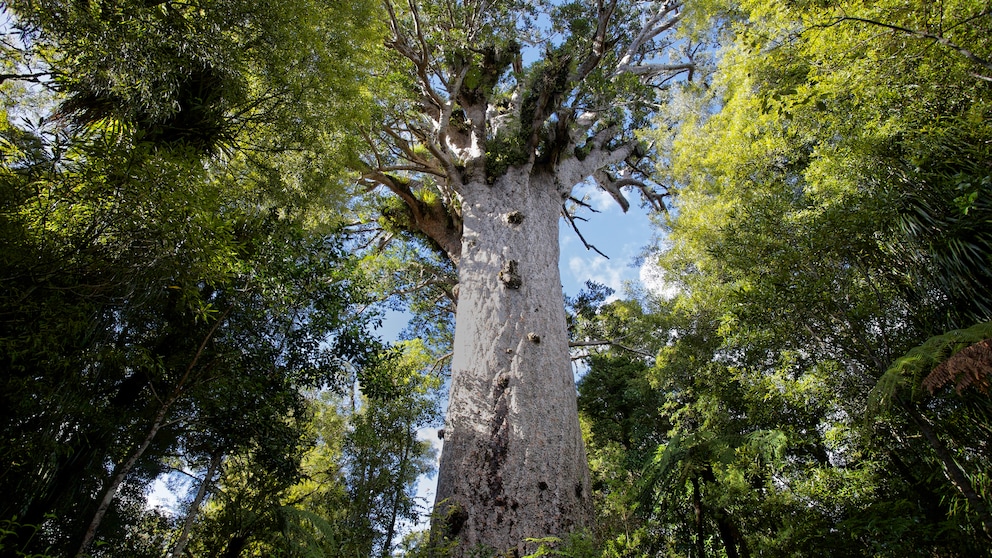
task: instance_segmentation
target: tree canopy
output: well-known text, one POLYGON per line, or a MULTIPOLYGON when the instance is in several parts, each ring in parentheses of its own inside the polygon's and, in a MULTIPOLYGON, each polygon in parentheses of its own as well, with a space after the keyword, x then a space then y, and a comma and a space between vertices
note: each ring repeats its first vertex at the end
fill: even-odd
POLYGON ((989 556, 992 548, 990 372, 992 368, 992 9, 979 0, 790 1, 350 2, 69 2, 4 3, 0 68, 0 421, 0 554, 15 556, 545 556, 989 556), (634 192, 655 217, 660 239, 634 239, 663 272, 664 289, 616 293, 599 284, 565 299, 557 271, 559 222, 581 231, 576 184, 596 185, 627 211, 634 192), (387 308, 412 316, 402 342, 387 343, 374 333, 387 308), (416 491, 417 480, 434 475, 437 444, 442 445, 435 507, 416 491), (156 485, 178 499, 171 509, 154 507, 156 485))
POLYGON ((284 484, 298 480, 309 418, 308 392, 320 388, 342 390, 381 359, 382 344, 370 334, 367 283, 337 230, 344 222, 333 212, 347 201, 346 162, 351 156, 344 131, 363 119, 363 42, 378 39, 365 25, 370 6, 354 3, 331 15, 322 5, 136 3, 96 4, 47 2, 5 4, 2 98, 2 241, 0 318, 3 440, 2 487, 7 495, 0 513, 3 552, 20 555, 162 554, 142 533, 162 519, 144 504, 150 481, 171 470, 208 471, 204 486, 239 456, 284 484))
POLYGON ((984 555, 989 547, 987 474, 988 394, 975 379, 989 373, 980 363, 964 372, 932 372, 949 355, 982 339, 988 323, 988 215, 982 201, 988 197, 988 41, 989 12, 982 3, 818 3, 744 2, 700 6, 705 14, 720 13, 721 53, 711 87, 681 90, 654 135, 671 149, 659 172, 678 188, 660 257, 665 277, 680 293, 660 308, 672 318, 649 381, 670 398, 656 411, 674 427, 641 472, 639 493, 644 530, 691 555, 807 554, 874 556, 902 554, 984 555))

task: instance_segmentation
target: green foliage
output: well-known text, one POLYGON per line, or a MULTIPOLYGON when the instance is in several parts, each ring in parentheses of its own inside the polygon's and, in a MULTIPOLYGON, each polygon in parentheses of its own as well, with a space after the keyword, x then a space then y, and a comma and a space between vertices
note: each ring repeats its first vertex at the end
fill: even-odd
POLYGON ((589 369, 578 383, 579 395, 579 411, 589 422, 592 438, 607 441, 621 445, 631 466, 637 467, 661 442, 670 425, 659 412, 665 403, 665 397, 652 387, 647 377, 648 366, 641 361, 603 355, 592 355, 589 360, 589 369))
POLYGON ((967 347, 984 340, 992 338, 992 323, 981 323, 966 329, 954 330, 929 338, 921 345, 910 350, 903 356, 896 359, 880 378, 869 395, 869 408, 876 411, 890 407, 901 391, 908 391, 908 400, 916 400, 922 396, 922 379, 940 364, 967 347))
MULTIPOLYGON (((409 205, 389 200, 380 226, 412 242, 383 244, 359 262, 350 257, 366 238, 340 239, 347 165, 355 162, 362 124, 402 101, 411 79, 392 74, 379 91, 367 77, 383 70, 376 5, 363 2, 88 3, 48 1, 5 3, 10 32, 2 43, 0 95, 0 423, 0 549, 25 557, 73 553, 111 474, 151 435, 100 527, 93 555, 159 556, 171 543, 178 522, 146 508, 144 489, 171 466, 200 475, 216 455, 224 460, 201 513, 187 501, 194 527, 190 550, 194 555, 385 556, 393 551, 397 524, 420 517, 413 482, 431 469, 431 448, 415 432, 434 423, 456 292, 453 268, 413 226, 409 205), (379 300, 405 298, 415 317, 408 342, 388 352, 366 331, 371 289, 379 300)), ((578 398, 601 518, 594 537, 532 539, 536 556, 749 555, 830 556, 979 555, 989 547, 989 403, 976 393, 922 395, 920 378, 966 346, 991 337, 992 150, 988 6, 975 0, 854 2, 712 1, 687 5, 687 43, 718 34, 724 41, 712 86, 673 89, 649 139, 669 151, 657 178, 679 190, 661 263, 680 294, 671 300, 607 301, 612 293, 594 285, 570 303, 569 336, 586 365, 578 398)), ((549 6, 548 30, 517 24, 543 6, 519 2, 497 2, 478 23, 472 4, 418 3, 422 21, 452 23, 415 29, 404 5, 396 23, 431 46, 431 59, 463 76, 462 100, 508 101, 511 82, 522 83, 521 114, 486 137, 485 174, 490 180, 529 160, 553 161, 564 127, 546 112, 567 94, 570 107, 612 106, 591 134, 612 122, 639 127, 658 107, 640 79, 594 70, 578 84, 567 82, 580 54, 591 50, 589 5, 572 1, 549 6), (513 69, 526 38, 552 32, 543 61, 513 69)), ((405 185, 423 207, 459 213, 444 185, 429 180, 405 185)), ((608 61, 638 27, 640 7, 619 2, 608 61)), ((403 544, 411 555, 428 551, 416 535, 403 544)), ((594 146, 576 144, 570 152, 582 159, 594 146)))
MULTIPOLYGON (((26 530, 33 534, 38 532, 41 526, 35 525, 25 525, 19 522, 16 517, 0 521, 0 551, 4 551, 4 555, 7 555, 18 558, 50 558, 53 556, 45 552, 25 553, 18 543, 17 537, 26 530)), ((53 519, 49 516, 48 520, 53 519)))
POLYGON ((143 139, 160 145, 183 144, 207 151, 219 148, 261 147, 267 142, 244 137, 245 128, 277 124, 287 132, 270 147, 288 148, 299 140, 321 141, 317 126, 344 142, 343 131, 363 118, 355 101, 365 93, 361 78, 375 58, 374 46, 381 30, 369 24, 375 11, 372 4, 358 2, 329 8, 319 3, 303 0, 289 4, 233 0, 205 5, 174 3, 92 5, 50 0, 6 4, 17 16, 16 23, 28 30, 32 41, 41 44, 58 86, 69 95, 62 103, 61 116, 83 123, 107 122, 136 128, 143 139))
POLYGON ((680 527, 663 529, 672 548, 698 553, 720 543, 756 554, 883 555, 923 552, 961 556, 987 546, 989 519, 979 504, 965 517, 958 509, 987 497, 982 446, 988 427, 987 404, 970 394, 958 398, 942 391, 916 407, 921 380, 956 336, 942 333, 988 320, 989 222, 981 203, 988 174, 988 89, 982 79, 990 19, 983 3, 970 2, 929 3, 759 2, 697 4, 693 21, 702 26, 701 12, 718 13, 725 43, 713 90, 681 90, 665 120, 679 123, 654 134, 673 149, 661 175, 679 185, 676 210, 670 214, 663 264, 666 279, 680 287, 672 308, 695 318, 677 323, 674 341, 660 351, 653 381, 667 394, 674 430, 647 470, 647 486, 657 487, 653 522, 684 518, 680 527), (903 402, 882 415, 872 410, 898 399, 903 402), (660 472, 682 482, 651 483, 660 472))
POLYGON ((0 273, 5 287, 0 300, 0 430, 0 486, 8 496, 0 510, 1 520, 18 522, 4 542, 27 552, 75 553, 87 524, 99 520, 94 555, 160 555, 177 526, 146 510, 144 489, 171 464, 198 470, 214 454, 242 456, 263 476, 289 483, 298 478, 307 405, 301 390, 348 385, 352 370, 374 365, 381 347, 363 328, 372 313, 356 314, 366 282, 340 245, 334 204, 345 198, 342 164, 351 156, 340 132, 368 115, 360 107, 363 40, 376 41, 375 28, 363 29, 370 5, 354 3, 334 13, 317 4, 246 5, 230 2, 198 7, 176 3, 145 5, 42 2, 5 4, 11 40, 4 43, 4 65, 16 76, 0 85, 3 111, 0 120, 0 273), (95 511, 114 474, 124 478, 101 522, 95 511), (341 40, 288 50, 282 42, 311 41, 317 36, 341 40))
POLYGON ((403 351, 399 359, 385 362, 393 389, 388 391, 378 390, 369 394, 365 406, 351 417, 351 428, 345 440, 345 465, 351 501, 347 524, 351 530, 350 552, 366 555, 388 555, 400 521, 417 521, 420 512, 415 497, 415 483, 420 476, 433 471, 433 449, 429 442, 417 440, 417 432, 420 428, 436 425, 440 416, 436 391, 440 388, 440 379, 429 372, 429 355, 422 343, 414 341, 400 345, 403 351))
POLYGON ((525 164, 528 156, 525 147, 525 140, 521 139, 518 131, 501 129, 486 143, 486 178, 491 181, 504 174, 509 168, 525 164))
POLYGON ((423 373, 427 359, 423 347, 416 343, 403 344, 393 356, 377 363, 380 381, 392 383, 392 390, 372 389, 367 397, 349 400, 327 392, 309 401, 314 413, 306 417, 308 440, 299 459, 298 475, 285 475, 272 468, 258 469, 259 456, 250 454, 233 456, 219 482, 218 494, 209 502, 193 543, 194 554, 215 554, 239 549, 243 556, 381 556, 390 554, 401 523, 418 521, 421 511, 414 491, 417 478, 432 471, 434 454, 429 443, 417 439, 417 429, 437 423, 437 378, 423 373))
POLYGON ((598 552, 593 540, 586 531, 569 533, 567 540, 563 540, 558 537, 531 538, 524 540, 531 545, 537 545, 537 549, 532 553, 525 555, 525 558, 538 558, 542 556, 561 556, 571 558, 591 558, 599 556, 598 552))
POLYGON ((375 246, 362 252, 362 269, 373 281, 374 296, 389 310, 410 314, 409 323, 399 335, 405 339, 415 338, 423 341, 436 360, 433 366, 438 373, 446 366, 445 354, 449 353, 453 336, 457 275, 453 264, 429 243, 424 235, 418 235, 401 226, 393 226, 389 214, 408 215, 398 199, 390 196, 379 197, 363 196, 355 204, 355 211, 363 218, 375 219, 378 213, 386 220, 384 228, 389 233, 385 241, 377 236, 379 231, 355 234, 353 239, 361 246, 375 246), (392 241, 396 236, 400 241, 392 241))

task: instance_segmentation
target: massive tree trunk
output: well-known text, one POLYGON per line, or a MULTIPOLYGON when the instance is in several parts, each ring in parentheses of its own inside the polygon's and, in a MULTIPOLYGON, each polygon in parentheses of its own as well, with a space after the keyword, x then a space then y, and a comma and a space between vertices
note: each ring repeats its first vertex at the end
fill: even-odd
POLYGON ((491 186, 481 183, 467 184, 462 192, 464 221, 450 398, 438 484, 434 535, 459 539, 458 554, 484 549, 499 552, 525 551, 524 538, 559 536, 589 524, 591 508, 588 469, 577 415, 576 394, 567 345, 565 316, 558 264, 558 227, 563 191, 556 187, 554 177, 510 170, 491 186))

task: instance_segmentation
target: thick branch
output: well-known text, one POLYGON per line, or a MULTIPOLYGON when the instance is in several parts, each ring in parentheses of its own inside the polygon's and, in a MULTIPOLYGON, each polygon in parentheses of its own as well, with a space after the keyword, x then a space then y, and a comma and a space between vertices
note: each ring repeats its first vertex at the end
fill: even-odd
POLYGON ((611 150, 605 145, 601 144, 595 146, 584 159, 580 160, 576 158, 565 161, 561 166, 562 176, 571 179, 571 184, 577 184, 587 177, 593 176, 597 171, 622 162, 635 152, 637 146, 636 142, 630 142, 611 150))
POLYGON ((594 173, 593 177, 599 186, 605 191, 610 194, 613 198, 620 206, 625 214, 629 209, 629 202, 620 190, 620 186, 617 181, 612 178, 603 168, 594 173))
POLYGON ((362 180, 372 187, 376 185, 384 186, 401 199, 409 210, 413 229, 427 235, 456 266, 461 256, 461 227, 457 215, 452 214, 449 208, 440 203, 426 203, 417 197, 409 184, 418 182, 396 177, 376 169, 371 169, 362 176, 362 180))
POLYGON ((430 151, 441 163, 450 177, 454 176, 455 165, 450 156, 452 150, 457 157, 464 157, 461 147, 466 142, 460 138, 449 137, 449 126, 452 116, 452 106, 449 99, 456 98, 469 68, 465 68, 456 74, 452 80, 448 81, 442 71, 434 71, 435 62, 432 57, 430 46, 423 33, 423 24, 415 1, 408 0, 412 16, 414 29, 412 38, 408 37, 397 16, 392 3, 387 0, 386 5, 390 20, 390 27, 393 37, 386 45, 414 64, 417 85, 424 95, 424 113, 435 119, 433 134, 436 138, 427 141, 426 134, 418 134, 415 126, 409 126, 409 131, 418 137, 430 151), (447 99, 434 87, 435 79, 447 90, 447 99))
POLYGON ((681 6, 680 2, 668 0, 660 3, 658 10, 644 25, 638 34, 626 48, 617 67, 617 75, 629 71, 635 64, 634 60, 646 45, 656 37, 674 27, 680 19, 679 10, 681 6))
POLYGON ((577 67, 575 72, 571 79, 572 82, 579 82, 584 79, 598 66, 604 55, 607 48, 607 33, 616 8, 617 2, 613 0, 606 4, 599 0, 597 3, 597 27, 593 37, 591 50, 584 61, 577 67))
POLYGON ((612 340, 587 340, 585 341, 577 341, 569 342, 569 348, 593 347, 602 346, 611 346, 642 356, 649 358, 654 359, 655 355, 627 346, 612 340))

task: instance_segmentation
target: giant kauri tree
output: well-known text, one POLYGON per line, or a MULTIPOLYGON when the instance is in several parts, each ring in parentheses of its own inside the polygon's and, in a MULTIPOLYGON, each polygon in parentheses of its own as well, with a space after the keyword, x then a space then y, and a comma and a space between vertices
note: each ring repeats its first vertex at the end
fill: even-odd
POLYGON ((480 549, 526 551, 525 539, 564 534, 590 525, 592 512, 586 459, 578 421, 559 271, 559 223, 566 206, 576 185, 593 181, 628 209, 627 193, 636 192, 655 209, 663 209, 665 192, 645 179, 651 147, 640 143, 633 132, 648 120, 666 85, 692 76, 692 42, 674 36, 682 5, 676 1, 584 0, 556 3, 505 1, 413 0, 402 4, 386 1, 394 98, 382 101, 382 125, 367 134, 372 148, 361 182, 370 189, 394 195, 384 215, 395 224, 424 238, 457 267, 457 308, 450 391, 432 532, 435 541, 453 541, 456 556, 480 549))

